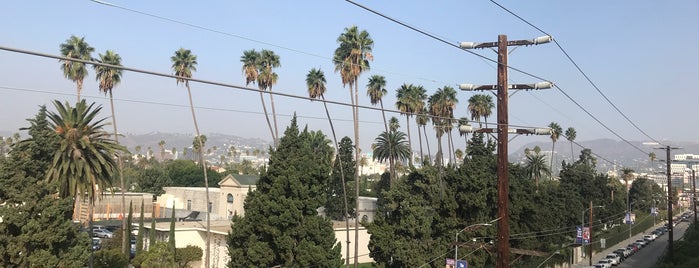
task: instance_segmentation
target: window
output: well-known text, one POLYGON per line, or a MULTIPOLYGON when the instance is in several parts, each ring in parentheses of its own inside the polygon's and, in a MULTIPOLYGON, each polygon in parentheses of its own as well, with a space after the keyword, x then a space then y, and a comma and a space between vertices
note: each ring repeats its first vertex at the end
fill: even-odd
POLYGON ((187 200, 187 210, 191 211, 192 201, 193 200, 187 200))
POLYGON ((234 198, 232 194, 228 194, 227 197, 227 203, 232 204, 234 202, 234 198))
POLYGON ((208 212, 211 213, 212 211, 212 202, 209 202, 208 205, 208 212))

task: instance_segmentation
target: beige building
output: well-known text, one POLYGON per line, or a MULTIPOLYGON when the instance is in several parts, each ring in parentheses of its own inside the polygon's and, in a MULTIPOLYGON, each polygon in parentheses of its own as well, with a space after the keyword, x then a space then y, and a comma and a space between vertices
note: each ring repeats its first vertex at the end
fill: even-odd
MULTIPOLYGON (((210 214, 212 234, 211 245, 211 267, 225 267, 230 260, 227 249, 227 233, 232 230, 230 219, 234 214, 244 216, 244 201, 248 193, 256 189, 257 176, 229 175, 218 183, 219 188, 209 187, 210 199, 210 214)), ((166 193, 157 197, 158 214, 163 218, 169 218, 174 204, 176 218, 182 218, 190 215, 194 212, 199 212, 195 221, 182 221, 176 223, 176 247, 180 248, 192 245, 205 249, 206 225, 206 214, 205 187, 163 187, 166 193)), ((360 219, 372 222, 376 211, 376 198, 360 197, 358 213, 360 219)), ((358 263, 366 263, 374 261, 369 257, 368 245, 370 236, 365 228, 361 226, 358 229, 359 238, 358 263)), ((342 258, 347 259, 347 230, 344 222, 334 222, 333 227, 337 241, 342 244, 342 258)), ((168 241, 169 223, 157 223, 156 228, 156 236, 159 241, 168 241)), ((350 261, 353 262, 355 237, 354 227, 352 219, 349 232, 350 236, 350 261)), ((195 262, 190 267, 204 267, 204 262, 195 262)))
MULTIPOLYGON (((229 220, 234 214, 244 215, 243 205, 247 193, 256 189, 257 176, 241 175, 232 176, 228 175, 218 183, 219 188, 209 187, 209 194, 210 203, 208 207, 210 214, 211 220, 229 220)), ((164 187, 163 189, 166 193, 157 197, 157 203, 163 212, 174 207, 176 211, 176 217, 185 217, 193 211, 200 212, 197 219, 205 219, 207 210, 205 188, 203 187, 164 187)), ((170 217, 169 213, 163 216, 161 212, 161 217, 170 217)))

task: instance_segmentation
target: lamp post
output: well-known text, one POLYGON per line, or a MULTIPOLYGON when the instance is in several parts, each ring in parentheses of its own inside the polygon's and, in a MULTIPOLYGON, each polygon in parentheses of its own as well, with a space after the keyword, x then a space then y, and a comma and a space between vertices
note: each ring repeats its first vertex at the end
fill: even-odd
POLYGON ((561 253, 559 252, 561 251, 557 250, 541 263, 537 266, 537 268, 541 267, 543 265, 550 259, 554 256, 561 253))
MULTIPOLYGON (((592 241, 592 209, 595 208, 602 208, 605 206, 592 206, 592 201, 590 201, 590 207, 586 209, 583 210, 581 214, 581 228, 585 227, 584 226, 584 216, 585 212, 590 211, 589 220, 589 232, 590 244, 592 241)), ((592 247, 589 247, 589 264, 592 265, 592 247)), ((583 248, 583 253, 584 251, 584 239, 581 243, 583 248)))
POLYGON ((455 236, 455 245, 454 243, 455 249, 454 262, 458 262, 458 238, 459 234, 465 231, 468 231, 473 230, 480 227, 487 226, 491 226, 493 222, 496 222, 499 218, 489 222, 470 225, 458 231, 455 236))
POLYGON ((508 88, 519 89, 540 89, 551 87, 552 83, 541 84, 540 87, 529 85, 508 85, 508 46, 525 46, 543 44, 552 41, 552 36, 544 36, 529 40, 524 40, 508 41, 506 35, 498 35, 498 42, 475 43, 477 42, 461 42, 460 47, 464 49, 473 49, 498 47, 497 86, 482 86, 478 87, 470 84, 463 84, 459 86, 461 90, 497 90, 497 113, 498 143, 497 147, 498 159, 498 216, 500 219, 498 226, 497 242, 498 240, 497 251, 498 257, 496 263, 496 267, 501 268, 509 267, 509 222, 508 197, 509 193, 507 133, 508 133, 508 88))

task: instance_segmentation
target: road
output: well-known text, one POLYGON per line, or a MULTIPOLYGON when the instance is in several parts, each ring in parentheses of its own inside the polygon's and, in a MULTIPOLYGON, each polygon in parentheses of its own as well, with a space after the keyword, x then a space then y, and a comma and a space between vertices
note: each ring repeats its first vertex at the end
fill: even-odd
MULTIPOLYGON (((657 238, 657 239, 623 262, 617 267, 622 268, 642 268, 655 266, 655 264, 665 251, 668 243, 668 235, 667 233, 657 238)), ((674 229, 673 235, 674 241, 676 241, 682 238, 689 224, 688 222, 680 222, 674 229)))
MULTIPOLYGON (((617 268, 641 268, 652 267, 662 255, 667 247, 668 239, 668 233, 665 233, 654 241, 621 263, 617 268)), ((600 252, 593 254, 592 263, 596 263, 610 253, 611 253, 618 248, 623 247, 638 239, 642 239, 644 234, 637 234, 631 238, 627 239, 616 245, 613 245, 600 252)), ((681 222, 673 228, 673 234, 674 242, 682 238, 690 222, 681 222)), ((579 263, 573 265, 572 267, 588 267, 588 259, 585 259, 579 263)), ((651 231, 661 225, 657 225, 647 231, 651 231)))

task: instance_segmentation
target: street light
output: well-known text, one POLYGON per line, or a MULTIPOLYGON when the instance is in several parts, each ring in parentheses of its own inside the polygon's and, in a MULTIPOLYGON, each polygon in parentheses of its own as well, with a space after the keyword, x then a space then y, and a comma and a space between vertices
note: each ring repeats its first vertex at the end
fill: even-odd
MULTIPOLYGON (((590 217, 589 234, 590 244, 592 241, 592 209, 595 208, 604 208, 604 206, 600 205, 598 206, 591 206, 588 208, 582 211, 581 216, 581 229, 584 228, 584 216, 585 212, 590 211, 590 217)), ((592 265, 592 256, 591 247, 589 247, 590 251, 589 250, 590 265, 592 265)), ((581 243, 584 253, 584 241, 585 240, 581 239, 581 243)))
POLYGON ((541 267, 541 266, 554 256, 560 254, 560 252, 561 251, 557 250, 541 263, 537 266, 537 268, 541 267))
POLYGON ((458 238, 459 234, 465 231, 469 231, 480 227, 486 226, 490 226, 495 222, 499 220, 501 218, 497 218, 489 222, 470 225, 458 231, 455 236, 455 253, 454 262, 458 261, 458 238))

